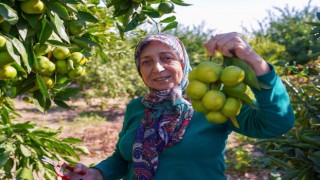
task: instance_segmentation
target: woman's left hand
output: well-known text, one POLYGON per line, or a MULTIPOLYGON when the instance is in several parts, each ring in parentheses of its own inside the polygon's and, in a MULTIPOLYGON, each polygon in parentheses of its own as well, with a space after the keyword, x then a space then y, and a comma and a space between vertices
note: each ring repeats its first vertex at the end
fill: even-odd
POLYGON ((246 41, 241 38, 239 34, 235 32, 230 32, 232 33, 219 34, 212 37, 209 41, 204 44, 205 49, 206 49, 209 56, 214 56, 216 52, 217 51, 221 53, 223 55, 229 57, 235 56, 244 61, 251 66, 254 71, 255 71, 256 75, 261 75, 266 73, 271 70, 270 69, 270 68, 266 61, 255 52, 252 48, 246 41))

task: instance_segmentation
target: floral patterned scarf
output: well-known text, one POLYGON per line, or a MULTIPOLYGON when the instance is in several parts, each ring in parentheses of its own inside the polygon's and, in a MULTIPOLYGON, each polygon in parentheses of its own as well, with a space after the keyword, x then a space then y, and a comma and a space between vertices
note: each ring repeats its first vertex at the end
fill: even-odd
POLYGON ((143 97, 142 102, 146 107, 144 116, 138 128, 136 136, 136 140, 133 146, 133 151, 132 151, 134 171, 135 177, 140 180, 152 179, 155 174, 158 164, 158 159, 159 155, 164 149, 172 146, 180 142, 183 138, 186 129, 193 115, 194 111, 189 100, 185 97, 185 92, 188 82, 188 74, 191 69, 188 56, 182 42, 174 36, 166 34, 157 34, 146 37, 140 41, 136 48, 135 55, 135 61, 139 74, 140 55, 143 49, 152 41, 158 41, 166 45, 176 52, 183 64, 183 77, 180 84, 169 90, 161 91, 155 90, 150 88, 150 93, 143 97))

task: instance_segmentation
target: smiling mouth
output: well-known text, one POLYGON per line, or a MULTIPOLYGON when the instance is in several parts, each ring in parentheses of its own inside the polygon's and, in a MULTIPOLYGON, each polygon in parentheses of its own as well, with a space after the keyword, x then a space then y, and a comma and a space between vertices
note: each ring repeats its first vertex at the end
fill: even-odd
POLYGON ((156 81, 162 81, 167 79, 171 77, 169 76, 165 76, 163 77, 159 77, 152 80, 156 81))

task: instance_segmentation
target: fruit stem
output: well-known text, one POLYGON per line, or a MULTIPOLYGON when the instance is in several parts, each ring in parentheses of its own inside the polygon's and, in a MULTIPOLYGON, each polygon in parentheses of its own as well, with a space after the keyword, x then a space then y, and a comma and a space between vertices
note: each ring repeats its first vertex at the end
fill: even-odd
POLYGON ((235 127, 239 129, 240 127, 235 117, 230 117, 230 119, 232 123, 235 127))

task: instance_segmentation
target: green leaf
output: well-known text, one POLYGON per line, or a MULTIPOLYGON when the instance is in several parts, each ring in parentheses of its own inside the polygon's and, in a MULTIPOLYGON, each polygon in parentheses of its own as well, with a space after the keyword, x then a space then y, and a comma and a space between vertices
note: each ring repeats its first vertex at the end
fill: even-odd
POLYGON ((91 14, 87 12, 82 11, 78 11, 77 15, 75 16, 79 17, 77 18, 88 22, 97 23, 99 22, 99 20, 91 14))
POLYGON ((76 143, 82 143, 83 141, 83 140, 76 138, 65 138, 60 141, 67 143, 73 143, 71 144, 76 143))
POLYGON ((10 55, 15 61, 17 63, 20 65, 21 65, 21 59, 19 53, 14 47, 12 43, 12 40, 8 40, 10 41, 6 41, 7 50, 10 55))
POLYGON ((30 152, 29 148, 22 144, 20 144, 20 149, 22 154, 26 157, 30 157, 31 155, 31 150, 30 152))
POLYGON ((175 4, 182 6, 189 6, 193 4, 184 3, 182 0, 171 0, 171 2, 173 2, 175 4))
POLYGON ((86 147, 82 146, 78 146, 74 147, 75 149, 75 150, 79 151, 84 154, 87 155, 91 154, 90 153, 90 152, 86 147))
POLYGON ((51 105, 51 101, 50 99, 45 97, 41 92, 37 90, 38 91, 35 91, 33 95, 34 101, 34 103, 39 111, 44 112, 45 112, 49 109, 51 105))
POLYGON ((16 178, 15 176, 16 180, 34 180, 33 173, 31 170, 25 167, 22 168, 17 170, 15 174, 16 178))
POLYGON ((53 32, 52 28, 45 18, 42 21, 42 26, 41 31, 39 36, 39 40, 40 44, 43 44, 49 39, 53 32))
POLYGON ((130 31, 134 29, 138 26, 139 22, 139 20, 135 18, 133 18, 128 24, 125 28, 124 32, 125 31, 126 32, 130 31))
POLYGON ((39 139, 35 137, 32 133, 29 133, 27 136, 29 137, 31 141, 33 141, 36 145, 40 146, 44 146, 43 145, 39 139))
POLYGON ((227 59, 231 59, 231 64, 237 66, 241 68, 245 71, 245 76, 244 83, 245 83, 251 87, 255 88, 260 90, 261 88, 259 82, 255 73, 251 67, 245 62, 237 58, 231 57, 224 57, 224 62, 226 58, 227 59))
POLYGON ((22 60, 24 64, 27 68, 28 73, 32 72, 31 71, 31 68, 29 63, 28 58, 27 52, 22 42, 20 42, 17 38, 13 38, 12 42, 15 48, 17 49, 21 56, 22 60))
POLYGON ((175 21, 173 22, 172 22, 165 26, 162 30, 162 32, 164 32, 168 30, 176 28, 178 24, 179 23, 175 21))
POLYGON ((63 101, 61 100, 53 99, 54 103, 58 106, 62 108, 71 109, 71 107, 63 101))
POLYGON ((65 5, 60 4, 62 3, 49 1, 47 2, 46 3, 47 7, 57 14, 57 15, 63 19, 68 20, 69 20, 70 17, 69 16, 68 10, 63 6, 65 5))
POLYGON ((176 18, 175 16, 171 16, 169 17, 168 17, 160 21, 160 22, 165 23, 169 23, 177 19, 176 18))
POLYGON ((233 97, 238 98, 246 104, 250 106, 255 109, 259 109, 258 108, 246 93, 233 90, 234 89, 223 89, 222 92, 229 96, 233 97))
POLYGON ((274 163, 281 167, 285 168, 290 169, 290 167, 286 162, 274 157, 270 156, 269 155, 269 159, 274 163))
POLYGON ((55 40, 47 40, 46 42, 51 45, 56 46, 69 47, 68 45, 62 42, 55 40))
POLYGON ((159 12, 151 8, 144 10, 145 14, 147 14, 149 17, 154 18, 159 18, 161 16, 159 12))
POLYGON ((72 42, 78 45, 83 48, 90 48, 99 44, 87 38, 83 37, 75 37, 71 39, 71 43, 72 42))
POLYGON ((19 18, 16 11, 9 6, 3 3, 0 3, 0 16, 2 16, 6 22, 7 22, 12 25, 15 25, 18 21, 19 18))
POLYGON ((69 37, 68 36, 65 30, 66 30, 65 26, 64 26, 63 22, 55 12, 53 18, 51 15, 50 17, 53 23, 54 21, 54 24, 53 24, 55 28, 55 29, 61 38, 67 42, 70 43, 69 37))
POLYGON ((2 107, 0 110, 1 114, 0 113, 3 123, 6 124, 10 122, 9 115, 9 113, 6 107, 2 107))
POLYGON ((38 85, 41 92, 46 98, 50 98, 49 94, 47 90, 46 86, 43 81, 39 75, 36 75, 36 80, 38 85))
POLYGON ((4 165, 5 165, 9 158, 10 153, 7 151, 0 153, 0 168, 1 170, 4 165))
POLYGON ((69 98, 76 95, 80 90, 79 88, 65 88, 63 89, 57 93, 55 95, 55 99, 64 100, 69 100, 69 98))
POLYGON ((27 21, 32 28, 35 29, 37 28, 37 24, 41 21, 39 20, 44 16, 41 14, 27 14, 22 12, 21 14, 23 18, 27 21))

